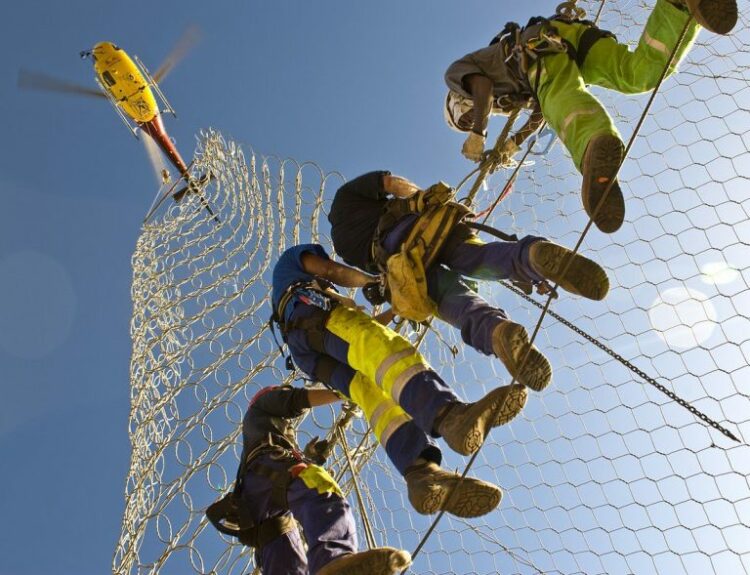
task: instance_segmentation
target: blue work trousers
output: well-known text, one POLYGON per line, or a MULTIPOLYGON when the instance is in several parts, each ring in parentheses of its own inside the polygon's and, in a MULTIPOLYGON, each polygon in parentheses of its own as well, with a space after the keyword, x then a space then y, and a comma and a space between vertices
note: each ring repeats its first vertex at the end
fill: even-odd
MULTIPOLYGON (((348 502, 337 493, 330 491, 321 492, 315 487, 308 487, 301 478, 292 479, 287 491, 288 509, 283 508, 272 498, 273 486, 270 478, 254 473, 252 463, 243 481, 242 500, 256 524, 264 520, 291 513, 302 526, 308 546, 306 553, 299 530, 295 529, 274 539, 263 547, 256 555, 264 575, 313 575, 326 564, 339 556, 357 552, 356 524, 348 502)), ((255 461, 265 466, 282 471, 287 470, 291 464, 289 460, 276 460, 269 453, 257 457, 255 461)))
MULTIPOLYGON (((450 238, 437 257, 437 262, 427 270, 427 280, 428 294, 438 306, 438 317, 460 330, 463 341, 483 354, 493 355, 492 334, 497 325, 510 318, 504 310, 492 306, 463 281, 463 277, 485 280, 515 280, 535 283, 545 279, 534 271, 529 262, 529 249, 532 244, 545 238, 534 236, 527 236, 517 241, 500 241, 483 243, 474 236, 465 241, 454 241, 450 238)), ((384 237, 383 246, 389 254, 396 253, 417 219, 417 215, 410 215, 399 221, 384 237)), ((456 227, 452 233, 462 233, 456 227)))
MULTIPOLYGON (((420 363, 421 357, 407 341, 359 310, 335 309, 324 326, 323 350, 315 349, 310 342, 310 334, 302 329, 290 329, 287 335, 287 344, 295 364, 309 376, 315 377, 316 367, 324 355, 336 362, 328 381, 322 382, 349 398, 360 396, 372 397, 376 403, 360 405, 368 417, 371 427, 394 465, 402 475, 419 457, 440 463, 441 453, 434 440, 433 423, 441 408, 460 400, 435 371, 423 364, 401 368, 401 362, 413 359, 413 363, 420 363), (388 387, 386 382, 399 379, 402 385, 388 387), (381 417, 389 418, 391 423, 383 428, 381 417), (361 352, 364 343, 370 353, 361 352), (370 389, 364 394, 360 388, 365 386, 370 389)), ((297 301, 289 320, 290 324, 319 312, 314 306, 297 301)))

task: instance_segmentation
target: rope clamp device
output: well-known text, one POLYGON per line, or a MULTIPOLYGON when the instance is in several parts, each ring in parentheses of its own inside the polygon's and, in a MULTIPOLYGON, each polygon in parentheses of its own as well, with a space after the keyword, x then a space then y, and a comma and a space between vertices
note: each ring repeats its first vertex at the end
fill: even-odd
POLYGON ((586 16, 586 13, 584 9, 576 6, 576 0, 570 0, 559 4, 556 8, 556 14, 557 18, 567 21, 583 20, 586 16))

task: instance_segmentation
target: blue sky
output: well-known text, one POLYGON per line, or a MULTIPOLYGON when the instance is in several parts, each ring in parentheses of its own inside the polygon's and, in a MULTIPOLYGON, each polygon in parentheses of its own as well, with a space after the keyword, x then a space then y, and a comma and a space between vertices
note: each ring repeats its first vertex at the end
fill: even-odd
MULTIPOLYGON (((113 40, 154 70, 187 26, 198 24, 203 40, 161 85, 180 118, 165 118, 167 128, 185 157, 191 157, 197 130, 211 126, 264 154, 308 160, 352 178, 365 170, 386 168, 426 185, 440 179, 457 183, 471 166, 458 154, 462 139, 444 126, 441 115, 444 68, 455 58, 488 41, 506 21, 552 10, 555 3, 532 2, 508 9, 498 2, 383 2, 353 5, 349 2, 230 3, 219 9, 201 2, 117 4, 75 0, 67 3, 24 2, 7 9, 7 28, 1 37, 5 143, 0 160, 0 187, 7 216, 0 234, 0 347, 0 444, 5 461, 0 503, 7 516, 0 533, 0 575, 107 572, 119 532, 130 449, 128 444, 131 258, 143 216, 157 190, 144 152, 104 102, 16 90, 15 83, 20 66, 94 87, 91 63, 78 59, 78 52, 102 40, 113 40)), ((641 358, 659 373, 689 380, 699 366, 733 365, 714 385, 731 397, 746 364, 746 331, 747 215, 747 139, 742 140, 750 106, 747 90, 734 85, 729 102, 716 98, 717 87, 686 75, 671 104, 657 103, 658 117, 643 129, 648 138, 634 148, 634 161, 624 167, 635 223, 614 239, 592 236, 586 245, 610 262, 621 290, 596 312, 573 300, 560 305, 587 328, 620 344, 627 357, 641 358), (638 311, 647 307, 666 287, 698 286, 700 265, 718 260, 718 250, 698 249, 685 261, 677 257, 701 240, 689 234, 686 218, 744 274, 710 294, 723 329, 713 331, 707 359, 698 348, 681 356, 669 351, 638 311), (710 136, 707 150, 702 147, 701 134, 710 136), (701 185, 712 194, 697 194, 701 185)), ((526 209, 540 198, 538 186, 514 195, 514 213, 503 214, 518 228, 532 227, 572 245, 582 222, 578 197, 572 193, 535 211, 526 209)), ((552 355, 561 366, 560 389, 575 393, 576 382, 595 393, 592 380, 616 373, 610 395, 621 393, 637 407, 640 396, 622 383, 628 378, 592 350, 571 344, 552 355)), ((596 417, 551 421, 559 401, 568 401, 560 390, 529 415, 529 425, 518 428, 521 440, 567 425, 570 430, 596 417)), ((689 70, 700 76, 732 69, 747 81, 747 52, 717 65, 708 49, 701 49, 689 70)), ((538 179, 549 177, 571 193, 577 183, 558 145, 550 163, 534 167, 538 179)), ((510 483, 522 485, 527 476, 524 458, 534 458, 538 444, 516 450, 509 431, 506 455, 518 473, 510 483)), ((510 524, 531 494, 519 490, 502 519, 510 524)), ((616 100, 626 119, 641 109, 644 99, 616 100)), ((728 401, 713 413, 747 424, 728 401)), ((748 43, 745 34, 719 45, 736 51, 748 43)), ((570 335, 562 329, 545 334, 552 346, 570 335)), ((472 367, 485 377, 494 377, 471 351, 472 367)), ((603 425, 616 426, 629 416, 616 411, 603 425)), ((684 417, 667 408, 645 418, 684 417)), ((632 25, 628 17, 611 16, 610 26, 632 25)), ((708 407, 716 407, 701 389, 693 393, 708 407)), ((495 461, 485 460, 486 474, 494 476, 495 461)), ((518 520, 535 530, 532 514, 518 520)), ((530 547, 522 528, 518 547, 530 547)), ((597 446, 607 454, 611 441, 597 446)))

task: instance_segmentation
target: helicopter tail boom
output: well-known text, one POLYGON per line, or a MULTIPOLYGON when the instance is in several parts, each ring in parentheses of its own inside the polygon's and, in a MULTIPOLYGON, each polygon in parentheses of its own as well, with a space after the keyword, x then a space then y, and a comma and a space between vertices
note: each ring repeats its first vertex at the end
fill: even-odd
POLYGON ((177 169, 181 175, 187 176, 188 169, 186 164, 172 141, 167 134, 162 121, 161 116, 157 115, 156 117, 149 121, 140 124, 141 129, 153 139, 171 162, 177 169))

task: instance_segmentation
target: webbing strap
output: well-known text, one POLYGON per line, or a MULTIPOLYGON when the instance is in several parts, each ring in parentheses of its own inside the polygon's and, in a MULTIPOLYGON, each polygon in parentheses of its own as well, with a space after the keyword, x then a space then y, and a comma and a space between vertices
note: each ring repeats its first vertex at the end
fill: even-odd
POLYGON ((285 327, 286 333, 293 330, 298 329, 302 330, 307 334, 308 343, 313 350, 319 353, 325 353, 324 347, 325 326, 331 311, 327 311, 320 308, 315 308, 311 315, 305 317, 292 319, 286 323, 285 327))
POLYGON ((331 382, 334 369, 337 367, 338 363, 335 359, 328 355, 322 354, 317 360, 313 374, 316 380, 331 388, 331 382))
POLYGON ((272 484, 272 493, 271 498, 274 504, 281 508, 288 509, 287 493, 288 487, 293 478, 288 470, 281 470, 270 467, 258 462, 252 462, 249 467, 253 473, 267 478, 272 484))
POLYGON ((447 240, 453 228, 464 218, 472 212, 460 203, 451 202, 422 213, 410 232, 403 244, 407 250, 419 243, 423 244, 424 248, 423 263, 425 270, 432 264, 447 240), (440 218, 430 233, 426 233, 435 218, 440 218))
POLYGON ((579 69, 583 66, 585 60, 589 52, 597 41, 603 38, 615 38, 614 34, 608 31, 599 28, 595 26, 591 26, 584 31, 579 41, 575 57, 575 62, 579 69))
POLYGON ((468 221, 462 222, 469 228, 475 229, 487 233, 507 242, 516 242, 519 240, 517 234, 508 234, 483 223, 468 221))
POLYGON ((371 245, 370 255, 373 266, 367 271, 374 271, 378 270, 382 271, 381 266, 384 266, 389 255, 384 249, 381 244, 383 238, 390 229, 397 224, 400 219, 410 214, 415 214, 419 213, 420 194, 424 195, 424 191, 419 191, 413 197, 407 198, 392 198, 388 200, 378 221, 371 245))
POLYGON ((243 537, 239 538, 241 542, 251 546, 259 550, 274 539, 284 534, 294 530, 296 526, 295 522, 290 513, 285 513, 284 515, 273 517, 263 521, 257 526, 254 529, 253 537, 251 543, 246 543, 243 537))
POLYGON ((250 515, 249 509, 244 505, 239 494, 233 491, 207 508, 206 515, 215 528, 224 534, 235 537, 245 545, 259 550, 265 545, 277 537, 295 529, 295 524, 290 514, 286 513, 280 516, 267 519, 256 525, 250 515))

